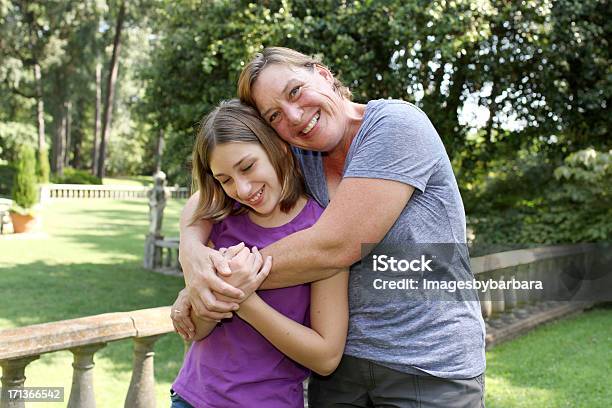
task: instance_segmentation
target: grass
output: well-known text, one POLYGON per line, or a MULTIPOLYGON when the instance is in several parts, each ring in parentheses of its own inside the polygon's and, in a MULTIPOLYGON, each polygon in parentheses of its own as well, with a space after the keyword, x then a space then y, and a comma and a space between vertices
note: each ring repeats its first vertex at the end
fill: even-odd
POLYGON ((610 373, 612 373, 612 307, 609 305, 600 307, 586 313, 541 327, 513 341, 499 345, 487 353, 486 400, 488 407, 514 408, 568 407, 607 408, 612 400, 612 388, 610 384, 610 373))
MULTIPOLYGON (((146 201, 67 200, 50 202, 43 210, 45 230, 49 236, 18 240, 16 236, 0 238, 0 329, 117 311, 127 311, 170 304, 183 284, 182 279, 151 273, 142 268, 143 243, 148 221, 146 201)), ((602 307, 575 317, 541 327, 521 338, 498 346, 487 353, 486 397, 488 407, 498 408, 528 407, 608 407, 612 397, 612 387, 606 386, 606 379, 612 371, 612 307, 602 307)), ((95 355, 94 383, 98 407, 122 407, 131 376, 132 341, 111 342, 95 355)), ((156 344, 155 370, 157 406, 169 406, 168 390, 182 363, 183 343, 176 334, 163 336, 156 344)), ((72 371, 72 354, 67 351, 44 355, 27 367, 27 386, 64 386, 66 391, 66 403, 70 390, 72 371)), ((170 200, 165 212, 164 231, 165 236, 177 236, 178 213, 184 202, 170 200)), ((64 407, 64 404, 44 404, 50 407, 64 407)))
MULTIPOLYGON (((143 243, 148 221, 148 207, 146 201, 72 200, 52 202, 43 209, 44 226, 49 237, 20 239, 16 236, 0 238, 0 279, 2 283, 0 301, 0 329, 117 311, 127 311, 171 304, 177 292, 183 285, 182 279, 148 272, 142 268, 143 243)), ((110 343, 95 355, 94 384, 98 405, 104 407, 118 407, 123 405, 131 375, 132 353, 132 340, 110 343)), ((26 372, 28 386, 64 386, 66 391, 66 403, 69 393, 72 374, 72 354, 67 351, 43 355, 28 366, 26 372)), ((162 337, 156 344, 155 372, 158 406, 168 406, 168 390, 182 362, 183 343, 177 335, 172 334, 162 337)), ((165 210, 164 231, 166 236, 176 236, 179 211, 184 202, 171 200, 165 210)), ((65 406, 65 403, 44 405, 52 407, 65 406)))

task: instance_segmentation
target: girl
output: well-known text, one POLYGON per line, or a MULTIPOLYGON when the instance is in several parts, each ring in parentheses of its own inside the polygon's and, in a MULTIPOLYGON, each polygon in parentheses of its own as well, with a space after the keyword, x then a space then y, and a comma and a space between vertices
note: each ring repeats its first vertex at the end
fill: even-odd
MULTIPOLYGON (((270 408, 303 407, 302 381, 308 376, 307 367, 322 375, 329 375, 340 362, 346 336, 348 315, 347 296, 348 272, 344 271, 328 279, 286 288, 250 293, 234 317, 219 322, 192 317, 195 327, 194 341, 186 357, 172 390, 173 407, 240 408, 252 406, 270 408)), ((289 148, 259 116, 255 110, 234 100, 222 103, 203 120, 193 152, 193 177, 199 188, 199 205, 191 221, 210 220, 206 232, 215 248, 228 247, 241 242, 254 249, 233 247, 237 254, 232 260, 232 276, 227 280, 232 285, 246 273, 257 273, 262 263, 257 247, 264 247, 292 233, 309 227, 314 224, 323 210, 316 202, 305 195, 303 181, 289 148)), ((258 283, 264 280, 272 264, 269 257, 258 275, 258 283)), ((184 309, 180 296, 174 306, 174 311, 184 309)))

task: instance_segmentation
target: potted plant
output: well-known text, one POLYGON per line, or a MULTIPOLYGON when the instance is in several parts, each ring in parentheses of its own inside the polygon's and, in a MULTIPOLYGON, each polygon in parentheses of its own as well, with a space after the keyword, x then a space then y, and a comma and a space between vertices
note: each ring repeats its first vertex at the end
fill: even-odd
POLYGON ((35 206, 37 203, 36 178, 35 171, 36 165, 34 151, 32 147, 28 145, 24 145, 19 148, 16 156, 15 173, 12 194, 14 203, 10 209, 11 220, 13 225, 14 232, 19 233, 32 231, 38 224, 36 215, 35 206))

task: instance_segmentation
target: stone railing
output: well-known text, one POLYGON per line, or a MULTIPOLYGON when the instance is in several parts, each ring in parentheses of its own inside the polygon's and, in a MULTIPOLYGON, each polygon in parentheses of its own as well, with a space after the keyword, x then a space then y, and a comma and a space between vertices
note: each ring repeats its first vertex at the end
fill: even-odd
POLYGON ((512 288, 487 290, 479 293, 482 314, 487 325, 487 345, 489 346, 516 336, 540 324, 592 306, 597 299, 602 300, 607 296, 600 291, 605 287, 611 288, 610 276, 597 276, 598 272, 603 270, 602 266, 609 269, 610 260, 603 255, 607 251, 596 244, 576 244, 509 251, 472 258, 472 271, 477 280, 484 281, 491 279, 497 281, 524 281, 531 282, 540 281, 544 282, 543 289, 518 289, 512 288))
MULTIPOLYGON (((72 385, 67 407, 72 408, 95 408, 93 381, 94 354, 109 342, 128 339, 132 339, 134 346, 132 377, 125 400, 125 407, 134 408, 155 408, 155 385, 153 365, 154 351, 154 343, 163 335, 173 331, 173 327, 170 318, 170 307, 160 307, 129 312, 111 313, 56 322, 40 324, 0 331, 0 366, 2 366, 2 389, 23 388, 25 380, 25 369, 29 363, 39 358, 41 354, 51 353, 64 350, 70 350, 74 356, 72 385)), ((5 399, 0 402, 0 408, 21 408, 25 406, 23 402, 9 401, 5 399)))
MULTIPOLYGON (((67 184, 49 184, 40 186, 40 201, 45 202, 50 200, 63 199, 114 199, 118 200, 141 199, 147 198, 151 187, 141 186, 107 185, 89 185, 67 184)), ((175 187, 165 187, 170 198, 188 198, 190 193, 189 188, 173 186, 175 187)))
MULTIPOLYGON (((131 338, 134 343, 134 352, 132 376, 124 407, 135 408, 154 407, 153 345, 159 337, 173 330, 169 315, 170 307, 160 307, 129 312, 113 313, 5 330, 0 331, 0 365, 2 369, 2 387, 7 388, 18 388, 24 386, 26 366, 43 354, 69 349, 74 355, 73 383, 68 403, 69 408, 91 408, 95 406, 93 386, 93 359, 95 352, 110 342, 131 338)), ((602 261, 609 272, 610 259, 609 249, 602 249, 590 244, 579 244, 503 252, 474 258, 470 261, 477 280, 495 279, 540 280, 547 282, 561 282, 557 278, 569 272, 583 276, 588 275, 590 267, 602 261)), ((591 306, 593 301, 557 301, 555 292, 563 289, 558 285, 547 285, 545 290, 487 290, 481 297, 481 310, 487 325, 487 346, 513 337, 543 323, 591 306)), ((593 280, 594 285, 610 296, 610 276, 604 277, 603 281, 593 280)), ((21 408, 24 404, 1 402, 0 408, 21 408)))

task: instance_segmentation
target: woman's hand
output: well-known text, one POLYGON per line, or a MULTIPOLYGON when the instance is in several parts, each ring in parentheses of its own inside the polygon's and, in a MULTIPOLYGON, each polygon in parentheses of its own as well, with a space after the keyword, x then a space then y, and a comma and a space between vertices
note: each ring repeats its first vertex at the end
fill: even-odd
MULTIPOLYGON (((252 248, 252 252, 246 247, 240 250, 231 258, 224 252, 225 255, 229 260, 228 264, 232 272, 230 276, 222 277, 225 281, 233 286, 242 290, 247 299, 254 291, 258 289, 261 284, 267 277, 270 271, 272 264, 272 258, 268 256, 265 261, 256 246, 252 248)), ((235 254, 234 246, 227 251, 234 249, 235 254)))
POLYGON ((244 293, 219 277, 231 275, 228 262, 222 254, 202 244, 199 240, 190 238, 184 233, 180 240, 179 257, 185 279, 188 298, 196 314, 201 317, 216 320, 222 319, 238 307, 238 302, 244 299, 244 293), (219 300, 213 295, 213 291, 225 296, 226 301, 219 300))
POLYGON ((190 316, 191 312, 191 304, 189 301, 187 294, 186 289, 182 289, 179 293, 177 298, 171 308, 171 312, 170 316, 176 332, 186 340, 190 340, 193 336, 195 332, 195 326, 190 316))
MULTIPOLYGON (((226 258, 221 253, 202 244, 209 241, 213 226, 211 221, 203 219, 193 223, 193 216, 197 208, 199 199, 199 192, 195 192, 188 200, 181 214, 180 223, 179 259, 184 275, 188 297, 196 317, 217 321, 227 317, 231 317, 231 311, 238 309, 238 303, 246 298, 243 291, 224 281, 220 276, 229 276, 231 272, 226 258)), ((227 250, 229 259, 244 247, 244 243, 227 250)))

